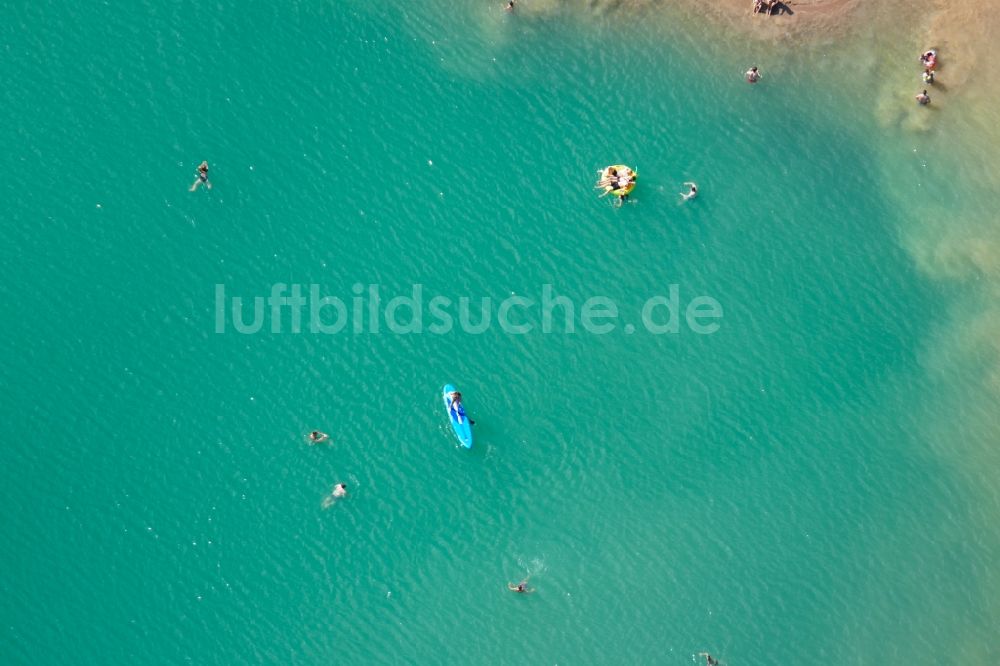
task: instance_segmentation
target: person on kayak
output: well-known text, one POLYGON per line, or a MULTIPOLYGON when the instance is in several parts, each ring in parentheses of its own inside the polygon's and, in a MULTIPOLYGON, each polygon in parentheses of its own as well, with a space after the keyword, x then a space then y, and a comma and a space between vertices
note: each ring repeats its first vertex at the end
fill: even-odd
POLYGON ((463 421, 465 414, 461 401, 461 393, 457 391, 453 391, 447 395, 451 399, 450 409, 454 414, 459 424, 463 423, 463 421))
POLYGON ((448 406, 448 411, 455 415, 455 419, 460 424, 464 423, 465 419, 469 419, 469 425, 476 425, 476 422, 469 418, 465 412, 465 408, 462 404, 462 394, 457 391, 453 391, 448 394, 448 399, 452 401, 448 406))

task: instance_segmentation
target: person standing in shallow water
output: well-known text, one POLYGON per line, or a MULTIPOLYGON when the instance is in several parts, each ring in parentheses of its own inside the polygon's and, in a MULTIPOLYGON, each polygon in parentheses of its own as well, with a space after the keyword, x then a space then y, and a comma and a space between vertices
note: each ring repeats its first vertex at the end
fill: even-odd
POLYGON ((922 91, 922 92, 915 96, 915 98, 920 105, 924 106, 928 105, 931 101, 926 89, 922 91))
POLYGON ((757 66, 752 66, 746 73, 745 75, 747 82, 752 84, 757 82, 760 80, 761 76, 757 66))
POLYGON ((204 183, 207 189, 211 189, 212 185, 208 179, 208 171, 209 167, 207 161, 203 161, 197 168, 196 175, 196 179, 189 189, 193 192, 198 188, 198 186, 204 183))

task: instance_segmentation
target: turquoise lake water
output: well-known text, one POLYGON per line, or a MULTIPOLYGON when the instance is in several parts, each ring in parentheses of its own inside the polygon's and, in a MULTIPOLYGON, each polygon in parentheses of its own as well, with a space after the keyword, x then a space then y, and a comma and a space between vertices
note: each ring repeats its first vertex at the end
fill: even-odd
POLYGON ((689 664, 704 650, 731 664, 986 664, 1000 657, 997 394, 986 378, 996 358, 967 340, 992 336, 989 293, 926 270, 934 232, 912 227, 913 208, 934 205, 970 217, 990 209, 992 196, 973 188, 945 191, 924 174, 957 159, 936 134, 876 123, 864 92, 877 86, 875 64, 860 68, 850 89, 830 85, 839 65, 820 47, 804 49, 801 58, 688 29, 684 15, 664 20, 556 12, 541 18, 434 3, 152 4, 64 7, 47 1, 18 7, 0 30, 8 58, 0 121, 7 178, 1 287, 7 314, 0 339, 5 498, 0 655, 2 663, 333 663, 689 664), (245 300, 267 296, 275 283, 313 285, 350 303, 354 285, 377 285, 385 300, 421 284, 425 298, 539 298, 547 283, 578 306, 593 295, 613 299, 622 314, 610 334, 541 332, 538 308, 519 311, 532 333, 351 333, 270 332, 271 316, 259 333, 216 332, 216 285, 245 300), (718 332, 653 335, 640 325, 642 303, 678 285, 681 306, 706 295, 723 308, 718 332), (619 161, 641 173, 632 201, 618 209, 593 191, 596 170, 619 161), (459 450, 441 405, 441 385, 456 383, 477 426, 474 450, 459 450), (202 159, 210 162, 213 189, 187 192, 202 159), (338 480, 349 484, 350 495, 324 510, 323 499, 338 480), (331 434, 332 445, 308 447, 303 436, 316 427, 331 434), (530 575, 533 596, 511 595, 505 585, 530 575), (678 194, 689 179, 699 183, 699 199, 680 205, 678 194), (755 62, 765 73, 757 87, 740 77, 755 62))

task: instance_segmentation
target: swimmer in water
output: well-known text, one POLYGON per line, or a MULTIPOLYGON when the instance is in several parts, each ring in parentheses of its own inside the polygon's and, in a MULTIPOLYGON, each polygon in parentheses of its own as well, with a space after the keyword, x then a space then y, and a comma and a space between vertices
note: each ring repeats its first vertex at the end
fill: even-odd
POLYGON ((697 654, 700 657, 705 657, 707 666, 719 666, 719 661, 713 657, 710 653, 702 652, 697 654))
POLYGON ((693 182, 686 182, 683 184, 689 186, 690 190, 686 193, 680 193, 682 200, 686 201, 692 199, 696 197, 698 193, 697 185, 693 182))
POLYGON ((509 12, 513 12, 515 4, 515 0, 508 0, 506 7, 505 5, 505 10, 509 12))
POLYGON ((207 161, 203 161, 197 168, 196 179, 191 186, 189 191, 195 191, 203 182, 207 189, 211 189, 212 185, 208 179, 208 169, 209 169, 207 161))
POLYGON ((759 71, 757 66, 752 66, 745 74, 747 82, 751 83, 755 83, 759 81, 761 77, 761 73, 759 71))
POLYGON ((322 508, 326 509, 333 505, 337 500, 346 496, 347 494, 347 486, 343 483, 339 483, 333 487, 331 494, 325 497, 322 503, 322 508))
POLYGON ((927 94, 927 90, 923 90, 920 94, 916 95, 915 98, 920 105, 927 105, 931 102, 929 95, 927 94))
POLYGON ((513 592, 518 593, 525 594, 529 594, 535 592, 534 588, 527 587, 528 579, 527 578, 516 584, 512 583, 508 583, 508 589, 513 592))
POLYGON ((321 443, 326 441, 330 438, 327 434, 317 430, 314 430, 309 435, 309 442, 311 445, 321 443))
POLYGON ((925 70, 922 76, 924 84, 934 84, 934 72, 930 69, 925 69, 925 70))

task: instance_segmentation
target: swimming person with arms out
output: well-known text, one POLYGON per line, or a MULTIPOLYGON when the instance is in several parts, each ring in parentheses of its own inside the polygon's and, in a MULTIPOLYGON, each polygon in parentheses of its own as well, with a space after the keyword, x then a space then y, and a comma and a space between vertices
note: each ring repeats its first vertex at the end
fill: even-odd
POLYGON ((926 89, 922 91, 922 92, 915 96, 915 98, 920 105, 924 106, 928 105, 931 101, 926 89))
POLYGON ((203 161, 197 168, 196 179, 191 186, 189 191, 195 191, 200 184, 204 183, 207 189, 211 189, 212 185, 208 179, 208 171, 209 167, 207 161, 203 161))
POLYGON ((686 193, 680 193, 682 200, 686 201, 692 199, 696 197, 698 193, 697 185, 693 182, 686 182, 683 184, 689 186, 690 190, 686 193))
POLYGON ((752 84, 757 82, 761 79, 761 74, 759 71, 757 66, 752 66, 746 73, 745 75, 747 82, 752 84))
POLYGON ((705 652, 698 653, 698 657, 705 657, 706 661, 706 666, 719 666, 719 661, 714 658, 710 653, 705 652))
POLYGON ((326 433, 316 430, 315 430, 310 433, 308 437, 310 445, 326 442, 330 437, 326 433))
POLYGON ((533 593, 536 590, 527 586, 528 579, 527 578, 516 584, 508 582, 508 589, 511 591, 516 593, 527 594, 533 593))

